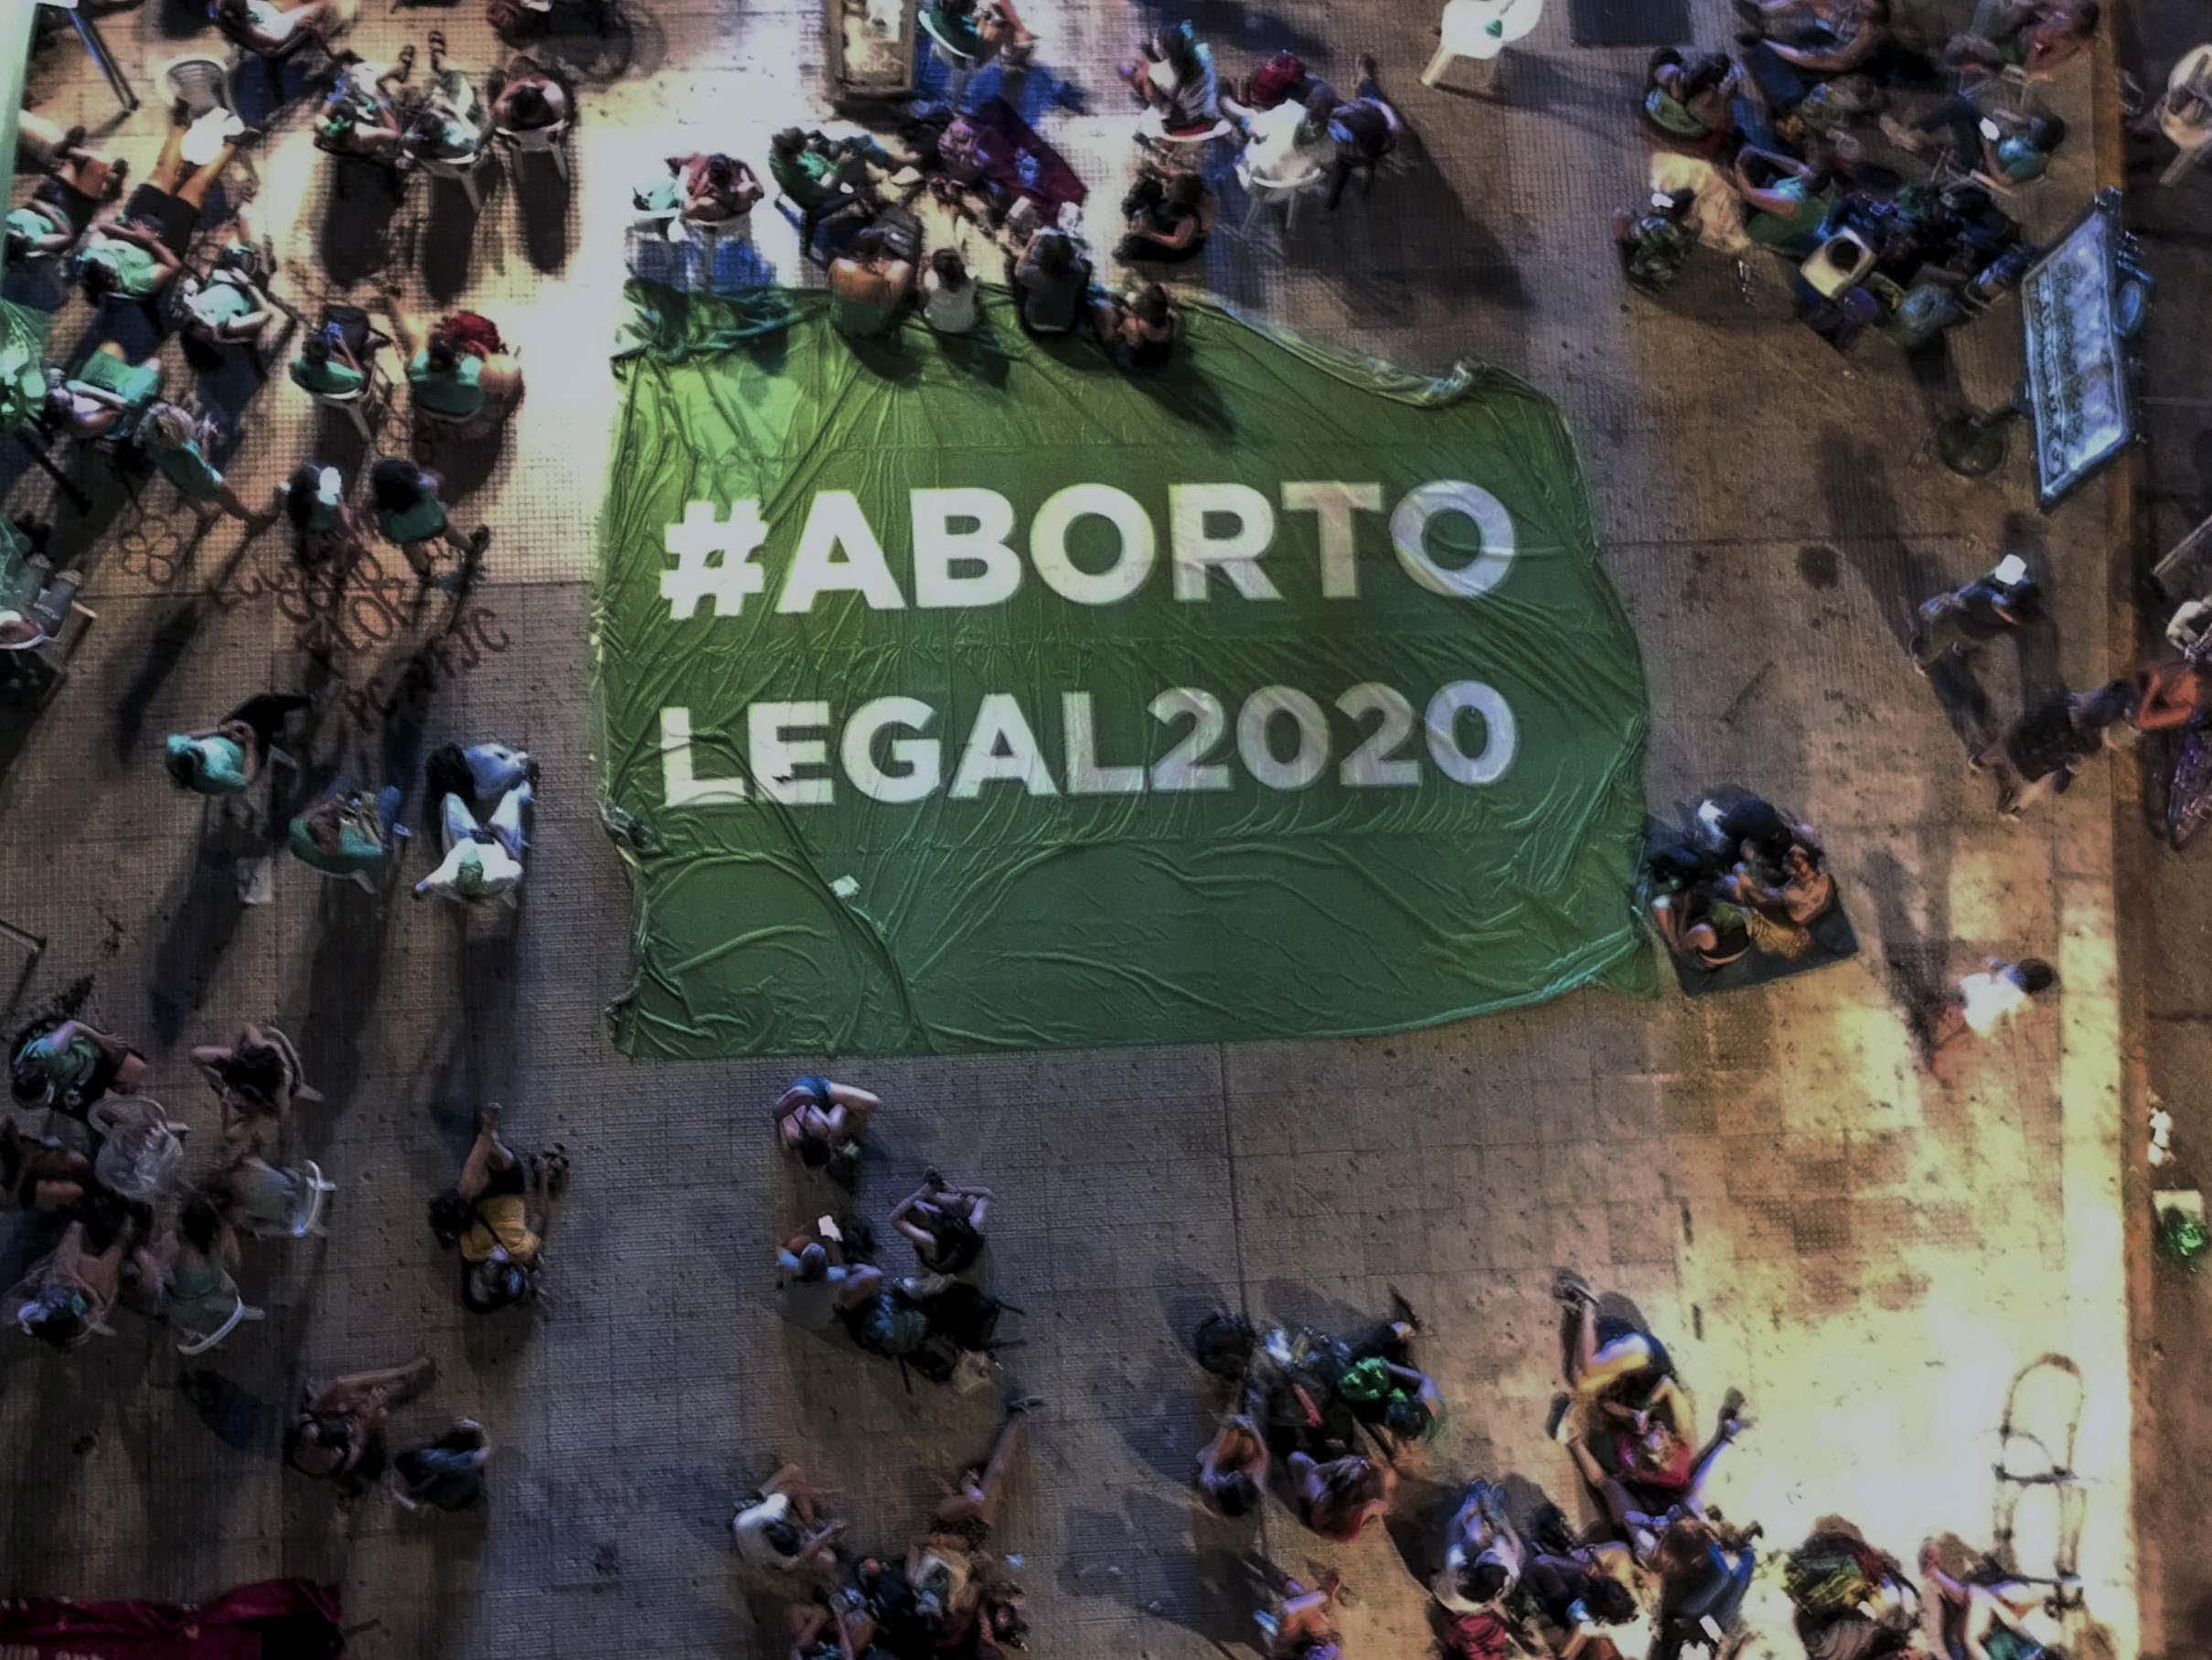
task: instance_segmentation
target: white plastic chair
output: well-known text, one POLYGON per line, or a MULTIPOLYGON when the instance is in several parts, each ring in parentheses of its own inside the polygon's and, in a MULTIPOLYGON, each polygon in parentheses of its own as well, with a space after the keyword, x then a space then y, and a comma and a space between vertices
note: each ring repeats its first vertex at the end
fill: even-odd
POLYGON ((1423 85, 1435 87, 1458 59, 1475 59, 1483 66, 1482 83, 1487 86, 1495 74, 1496 62, 1505 48, 1525 37, 1534 28, 1543 13, 1544 0, 1449 0, 1441 17, 1439 48, 1420 78, 1423 85))
POLYGON ((1245 158, 1240 156, 1235 168, 1236 178, 1247 194, 1249 204, 1240 230, 1248 233, 1269 205, 1279 204, 1283 207, 1286 234, 1294 233, 1302 200, 1321 194, 1327 185, 1328 170, 1317 166, 1298 179, 1284 181, 1259 180, 1253 176, 1245 158))
POLYGON ((232 1334, 240 1324, 265 1319, 265 1311, 247 1305, 233 1286, 234 1306, 229 1316, 212 1329, 197 1334, 186 1330, 177 1345, 179 1354, 186 1356, 198 1355, 217 1347, 232 1334))
POLYGON ((473 211, 480 213, 482 209, 482 191, 476 177, 485 163, 490 158, 490 146, 487 143, 465 161, 442 159, 426 156, 416 156, 415 163, 432 177, 453 180, 459 183, 469 199, 473 211))
POLYGON ((93 1168, 101 1183, 127 1200, 151 1205, 169 1185, 185 1158, 181 1137, 189 1132, 189 1126, 171 1121, 159 1103, 145 1097, 110 1098, 94 1103, 86 1115, 88 1125, 103 1140, 93 1168))
POLYGON ((373 442, 373 429, 368 412, 377 400, 379 370, 372 355, 366 368, 366 378, 363 384, 350 391, 339 393, 311 391, 310 396, 318 406, 341 411, 352 423, 366 444, 373 442))
POLYGON ((2175 65, 2157 108, 2157 121, 2163 134, 2177 146, 2178 155, 2159 179, 2162 186, 2172 187, 2212 152, 2212 43, 2192 49, 2175 65))
POLYGON ((549 126, 531 128, 495 127, 494 137, 518 155, 534 154, 550 154, 564 180, 569 177, 570 166, 566 141, 572 124, 572 116, 549 126))
POLYGON ((299 1205, 285 1231, 294 1239, 326 1232, 320 1222, 327 1199, 337 1191, 336 1184, 326 1179, 318 1165, 310 1159, 292 1173, 299 1181, 304 1193, 299 1205))

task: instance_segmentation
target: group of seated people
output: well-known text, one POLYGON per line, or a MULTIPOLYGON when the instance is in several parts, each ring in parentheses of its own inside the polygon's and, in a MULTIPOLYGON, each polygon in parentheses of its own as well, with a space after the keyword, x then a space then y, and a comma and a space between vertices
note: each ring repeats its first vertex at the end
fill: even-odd
MULTIPOLYGON (((777 1243, 778 1312, 801 1331, 821 1332, 839 1325, 860 1349, 900 1363, 903 1370, 935 1383, 987 1379, 996 1372, 990 1356, 1006 1304, 959 1276, 970 1273, 981 1258, 992 1194, 988 1187, 948 1185, 933 1169, 920 1188, 893 1208, 890 1223, 914 1245, 921 1272, 891 1278, 873 1260, 873 1234, 862 1220, 820 1215, 777 1243)), ((814 1075, 796 1079, 771 1109, 778 1148, 850 1191, 858 1185, 862 1135, 882 1103, 872 1092, 814 1075)))
POLYGON ((1422 1328, 1412 1308, 1397 1298, 1393 1314, 1364 1334, 1349 1340, 1305 1328, 1258 1333, 1237 1315, 1211 1314, 1195 1335, 1200 1365, 1234 1387, 1237 1409, 1226 1415, 1197 1462, 1196 1486, 1208 1507, 1232 1518, 1250 1513, 1272 1486, 1305 1526, 1327 1539, 1351 1541, 1388 1510, 1402 1458, 1442 1430, 1445 1405, 1433 1381, 1413 1365, 1412 1340, 1422 1328))
POLYGON ((406 166, 426 163, 449 171, 465 171, 480 160, 496 132, 514 135, 561 127, 575 114, 575 91, 561 70, 529 53, 514 53, 480 90, 469 74, 449 63, 443 32, 433 29, 427 35, 431 74, 425 86, 411 84, 418 48, 408 43, 390 65, 372 62, 347 49, 335 54, 322 83, 326 91, 315 129, 315 144, 335 155, 375 162, 396 174, 406 166))
POLYGON ((297 1233, 318 1203, 315 1172, 285 1164, 294 1101, 322 1098, 305 1084, 298 1052, 276 1027, 249 1024, 231 1045, 196 1047, 192 1059, 217 1092, 223 1123, 219 1165, 178 1193, 183 1130, 139 1094, 151 1081, 147 1062, 124 1041, 68 1013, 39 1017, 17 1033, 9 1054, 15 1108, 39 1116, 32 1128, 0 1111, 0 1207, 23 1213, 51 1242, 9 1294, 5 1305, 21 1332, 59 1350, 73 1350, 109 1330, 106 1318, 123 1302, 175 1328, 186 1343, 213 1339, 235 1323, 242 1303, 230 1270, 240 1259, 240 1236, 286 1237, 297 1233))
POLYGON ((1801 957, 1812 944, 1811 926, 1835 903, 1834 884, 1822 843, 1811 828, 1754 796, 1736 794, 1726 798, 1702 801, 1688 833, 1662 841, 1647 855, 1647 870, 1653 892, 1649 913, 1661 937, 1678 957, 1710 970, 1743 958, 1755 948, 1787 960, 1801 957))
POLYGON ((1907 347, 1933 337, 2019 279, 2030 252, 2000 203, 2044 175, 2068 134, 2063 120, 1988 92, 2007 72, 2044 78, 2088 47, 2100 12, 2093 0, 1989 0, 1979 27, 1931 53, 1910 50, 1891 34, 1886 0, 1738 0, 1745 26, 1734 52, 1669 47, 1652 57, 1641 97, 1643 117, 1655 145, 1650 207, 1615 214, 1615 240, 1630 281, 1653 291, 1672 283, 1699 242, 1738 257, 1760 248, 1790 262, 1801 317, 1833 344, 1845 348, 1865 327, 1880 327, 1907 347), (1897 151, 1929 164, 1920 181, 1869 161, 1864 136, 1849 130, 1873 120, 1897 151), (1933 93, 1929 107, 1909 121, 1884 112, 1895 96, 1933 93))
POLYGON ((796 1465, 785 1465, 743 1502, 730 1523, 740 1559, 750 1568, 816 1580, 814 1595, 785 1609, 788 1660, 1000 1660, 1005 1652, 1028 1647, 1023 1590, 1008 1571, 1016 1563, 988 1548, 1004 1506, 1006 1488, 1022 1458, 1026 1415, 1042 1402, 1017 1391, 1007 1395, 1003 1419, 984 1461, 965 1470, 902 1558, 859 1554, 842 1544, 847 1524, 828 1513, 826 1495, 796 1465))

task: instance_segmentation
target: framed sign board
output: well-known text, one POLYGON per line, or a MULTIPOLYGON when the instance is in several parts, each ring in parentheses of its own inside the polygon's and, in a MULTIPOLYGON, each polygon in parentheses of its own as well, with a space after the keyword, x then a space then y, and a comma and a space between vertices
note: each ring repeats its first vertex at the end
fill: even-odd
POLYGON ((2047 511, 2078 488, 2136 439, 2138 418, 2125 343, 2141 329, 2150 283, 2133 264, 2130 240, 2119 224, 2120 192, 2101 193, 2067 232, 2029 270, 2019 287, 2025 353, 2025 395, 2036 434, 2036 466, 2041 508, 2047 511))

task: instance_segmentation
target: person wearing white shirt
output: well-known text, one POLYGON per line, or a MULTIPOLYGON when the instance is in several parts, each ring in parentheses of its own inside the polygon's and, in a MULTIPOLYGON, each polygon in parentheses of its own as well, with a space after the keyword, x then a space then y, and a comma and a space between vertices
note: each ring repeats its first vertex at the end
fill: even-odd
POLYGON ((920 278, 923 319, 933 331, 941 334, 967 334, 975 328, 978 319, 978 287, 956 250, 942 247, 933 253, 920 278))
POLYGON ((434 896, 471 906, 497 897, 513 906, 524 875, 522 854, 528 844, 523 827, 523 812, 533 803, 536 766, 526 754, 497 744, 481 744, 464 750, 449 746, 433 756, 429 771, 429 793, 439 801, 444 859, 414 890, 417 898, 434 896), (497 804, 486 820, 479 821, 472 804, 497 797, 497 804))
POLYGON ((1437 1601, 1454 1613, 1473 1614, 1497 1608, 1519 1580, 1527 1555, 1523 1542, 1505 1514, 1501 1493, 1489 1483, 1479 1480, 1469 1484, 1462 1504, 1448 1526, 1447 1561, 1431 1587, 1437 1601))
POLYGON ((1963 977, 1955 989, 1946 993, 1926 1017, 1923 1064, 1929 1072, 1937 1073, 1942 1052, 1970 1033, 1977 1038, 1989 1037, 2042 993, 2057 988, 2057 973, 2048 962, 2030 958, 2014 964, 1992 957, 1984 957, 1984 970, 1963 977))

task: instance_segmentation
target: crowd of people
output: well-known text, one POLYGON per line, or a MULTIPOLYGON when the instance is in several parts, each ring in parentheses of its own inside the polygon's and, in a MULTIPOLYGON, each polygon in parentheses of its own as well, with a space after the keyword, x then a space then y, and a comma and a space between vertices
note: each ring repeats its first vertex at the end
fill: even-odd
POLYGON ((1700 244, 1735 258, 1747 284, 1769 257, 1777 262, 1802 322, 1841 350, 1872 327, 1908 350, 1923 347, 1975 316, 2020 280, 2036 252, 2018 225, 2019 195, 2044 177, 2068 134, 2064 120, 2036 107, 2036 89, 2088 48, 2100 15, 2096 0, 1997 0, 1981 8, 1975 27, 1931 50, 1911 48, 1892 29, 1888 0, 1738 0, 1741 28, 1732 48, 1665 48, 1651 58, 1641 97, 1642 120, 1652 145, 1649 205, 1615 213, 1615 240, 1628 280, 1649 293, 1671 286, 1700 244))
MULTIPOLYGON (((1229 83, 1191 27, 1151 33, 1122 70, 1144 155, 1109 256, 1127 280, 1102 288, 1072 199, 1040 190, 999 129, 953 104, 915 115, 891 143, 792 126, 773 136, 764 169, 718 151, 672 155, 634 200, 677 236, 741 235, 773 185, 824 273, 839 327, 861 342, 897 330, 911 308, 934 336, 962 337, 983 326, 982 285, 1002 275, 1019 325, 1036 337, 1083 335, 1133 374, 1173 361, 1183 327, 1163 280, 1206 250, 1226 184, 1334 208, 1397 151, 1405 128, 1369 56, 1349 97, 1285 51, 1229 83), (949 239, 916 209, 926 200, 952 217, 949 239)), ((1743 0, 1737 51, 1669 48, 1651 60, 1641 111, 1656 145, 1651 207, 1618 215, 1615 238, 1631 281, 1663 289, 1697 243, 1786 260, 1805 319, 1838 344, 1874 323, 1909 344, 1940 334, 2018 277, 2027 252, 2005 202, 2045 173, 2067 130, 1989 91, 2058 70, 2096 27, 2094 0, 1995 0, 1985 30, 1918 59, 1890 37, 1886 0, 1743 0), (1909 181, 1866 159, 1874 133, 1928 171, 1909 181)), ((379 310, 333 304, 308 327, 279 293, 277 262, 230 166, 263 137, 216 97, 176 104, 160 160, 126 198, 127 166, 27 118, 43 172, 5 228, 11 257, 57 262, 94 307, 139 305, 196 364, 298 327, 290 387, 330 404, 374 395, 387 348, 409 393, 417 443, 353 468, 304 458, 264 508, 243 499, 217 465, 235 434, 215 410, 167 398, 164 364, 104 337, 73 366, 47 365, 46 425, 156 471, 200 519, 288 525, 303 565, 343 565, 371 529, 401 550, 422 586, 468 591, 491 539, 454 526, 435 446, 497 434, 523 396, 519 360, 491 319, 463 310, 424 323, 386 290, 379 310)), ((1003 1384, 1000 1301, 978 1283, 995 1194, 930 1173, 884 1219, 914 1248, 914 1272, 887 1272, 870 1223, 850 1209, 879 1098, 853 1085, 804 1076, 772 1108, 776 1146, 841 1194, 775 1242, 775 1304, 784 1319, 957 1390, 1004 1394, 1001 1426, 902 1556, 856 1549, 828 1493, 787 1464, 742 1500, 730 1526, 740 1561, 815 1582, 786 1620, 792 1660, 988 1656, 1026 1644, 1021 1590, 992 1540, 1038 1400, 1003 1384)), ((253 1318, 232 1275, 249 1241, 284 1241, 316 1226, 330 1187, 296 1149, 295 1108, 320 1100, 290 1039, 265 1023, 191 1053, 222 1117, 213 1165, 186 1181, 184 1130, 154 1103, 148 1058, 69 1006, 34 1021, 10 1046, 13 1095, 38 1128, 0 1123, 0 1200, 53 1235, 7 1303, 23 1333, 60 1351, 80 1348, 126 1309, 209 1347, 253 1318)), ((1708 1490, 1750 1421, 1735 1390, 1704 1430, 1663 1343, 1562 1273, 1563 1388, 1549 1428, 1600 1521, 1578 1531, 1556 1505, 1516 1514, 1499 1482, 1470 1480, 1436 1546, 1438 1640, 1455 1660, 1526 1653, 1617 1660, 1628 1627, 1648 1625, 1655 1656, 1726 1644, 1749 1586, 1758 1530, 1724 1518, 1708 1490)), ((1405 1302, 1357 1337, 1210 1319, 1198 1356, 1230 1395, 1193 1478, 1210 1511, 1242 1519, 1274 1499, 1320 1538, 1350 1542, 1394 1511, 1401 1477, 1446 1425, 1444 1391, 1415 1361, 1420 1319, 1405 1302)), ((215 21, 241 50, 273 59, 311 39, 326 55, 315 142, 337 160, 465 180, 499 138, 561 131, 577 117, 576 87, 556 64, 518 53, 479 87, 431 30, 422 85, 411 44, 384 65, 343 48, 347 0, 218 0, 215 21)), ((1789 1556, 1790 1595, 1812 1660, 1872 1660, 1921 1651, 2032 1660, 2035 1588, 1929 1549, 1913 1578, 1854 1534, 1822 1533, 1789 1556)), ((307 787, 291 749, 319 707, 311 694, 265 691, 163 748, 178 790, 236 804, 266 787, 272 838, 315 873, 385 893, 402 862, 411 776, 307 787)), ((1750 798, 1715 809, 1653 860, 1652 922, 1671 948, 1712 969, 1758 950, 1794 959, 1836 899, 1822 840, 1793 816, 1750 798)), ((401 1506, 456 1510, 482 1503, 492 1441, 473 1419, 393 1453, 386 1421, 435 1383, 422 1359, 306 1386, 283 1437, 286 1463, 351 1495, 380 1481, 401 1506)), ((548 1301, 547 1247, 570 1177, 564 1149, 517 1154, 485 1107, 457 1177, 427 1205, 434 1245, 454 1253, 460 1306, 480 1316, 548 1301)), ((412 890, 465 908, 518 904, 539 769, 527 754, 487 741, 432 755, 422 805, 439 825, 439 857, 412 890)), ((2054 692, 1978 754, 2011 813, 2123 730, 2160 730, 2207 718, 2207 680, 2188 652, 2089 693, 2054 692)), ((2056 987, 2047 963, 1993 959, 1914 1012, 1930 1068, 2056 987)), ((2036 616, 2035 583, 2007 565, 1921 607, 1908 650, 1927 673, 2036 616)), ((1271 1660, 1341 1660, 1341 1584, 1277 1578, 1263 1623, 1271 1660)), ((1038 41, 1006 0, 932 0, 933 32, 965 59, 1026 65, 1038 41)), ((50 631, 53 604, 24 601, 0 625, 50 631)))

